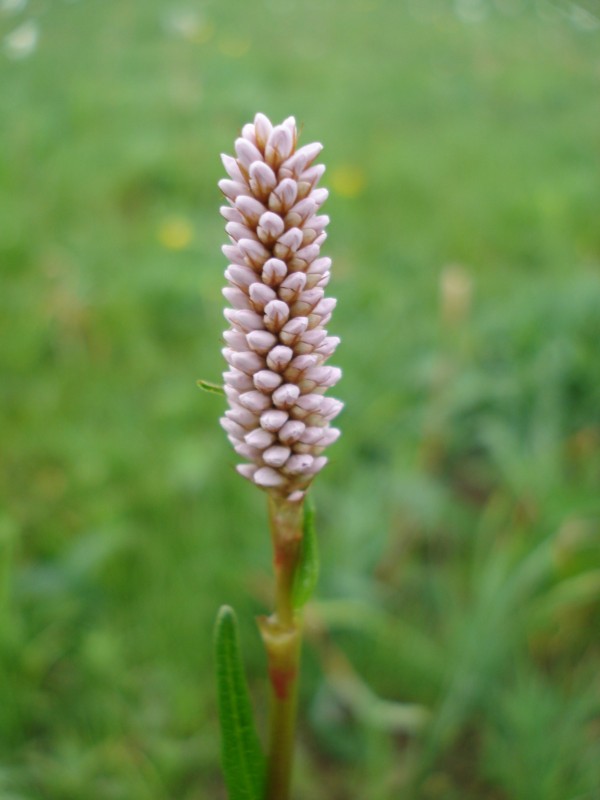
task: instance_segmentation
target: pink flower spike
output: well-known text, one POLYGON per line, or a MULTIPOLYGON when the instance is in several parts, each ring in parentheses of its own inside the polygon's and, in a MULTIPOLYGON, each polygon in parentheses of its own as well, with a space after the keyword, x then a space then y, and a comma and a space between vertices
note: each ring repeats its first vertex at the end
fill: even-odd
POLYGON ((230 306, 224 311, 231 328, 225 332, 223 354, 230 367, 223 376, 229 408, 221 422, 236 452, 248 462, 239 466, 237 471, 263 489, 297 504, 301 502, 311 481, 328 460, 320 453, 337 439, 339 432, 328 424, 343 408, 342 403, 323 394, 341 378, 340 369, 323 364, 339 343, 338 337, 328 336, 325 328, 336 302, 323 294, 330 275, 331 260, 320 253, 326 237, 327 215, 317 213, 329 194, 325 188, 316 188, 325 168, 314 162, 323 147, 317 142, 298 148, 296 123, 292 116, 274 127, 264 114, 257 113, 235 142, 235 157, 222 156, 228 176, 218 184, 230 203, 221 210, 231 242, 221 248, 230 263, 224 274, 228 284, 223 293, 230 306))

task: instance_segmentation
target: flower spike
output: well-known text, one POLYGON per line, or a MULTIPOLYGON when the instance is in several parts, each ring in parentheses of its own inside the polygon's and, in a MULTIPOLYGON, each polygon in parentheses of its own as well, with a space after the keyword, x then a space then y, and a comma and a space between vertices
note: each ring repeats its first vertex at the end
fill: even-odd
POLYGON ((237 468, 240 474, 283 499, 298 503, 312 480, 327 462, 322 450, 337 439, 340 432, 329 424, 344 406, 340 401, 322 395, 341 378, 341 369, 323 365, 338 345, 339 338, 327 336, 326 328, 336 301, 323 295, 329 279, 331 259, 319 255, 329 217, 318 213, 328 193, 317 185, 325 167, 313 164, 323 147, 318 142, 297 148, 298 131, 293 116, 275 126, 260 112, 235 142, 235 157, 224 155, 222 160, 229 177, 218 183, 229 204, 221 209, 230 243, 222 248, 230 263, 224 273, 229 285, 223 292, 231 307, 224 310, 230 327, 224 336, 227 346, 222 350, 230 369, 223 374, 230 407, 221 422, 236 452, 248 461, 237 468))

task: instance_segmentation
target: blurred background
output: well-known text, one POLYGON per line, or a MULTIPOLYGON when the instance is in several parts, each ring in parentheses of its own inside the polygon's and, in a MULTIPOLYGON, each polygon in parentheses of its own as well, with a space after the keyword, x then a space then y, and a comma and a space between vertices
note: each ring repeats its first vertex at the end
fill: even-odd
POLYGON ((197 390, 196 379, 220 380, 224 230, 216 181, 224 174, 219 158, 258 109, 278 121, 293 113, 303 127, 302 141, 323 140, 331 224, 325 252, 335 260, 331 292, 339 301, 330 330, 343 338, 335 362, 343 367, 341 437, 314 489, 323 564, 318 596, 307 612, 296 797, 314 800, 590 800, 600 798, 600 6, 596 0, 269 0, 134 0, 0 0, 0 356, 1 364, 0 541, 0 797, 4 800, 222 800, 211 631, 217 607, 227 601, 238 611, 249 680, 262 723, 265 715, 265 664, 253 617, 270 607, 270 556, 264 495, 234 474, 235 457, 218 424, 224 401, 197 390))

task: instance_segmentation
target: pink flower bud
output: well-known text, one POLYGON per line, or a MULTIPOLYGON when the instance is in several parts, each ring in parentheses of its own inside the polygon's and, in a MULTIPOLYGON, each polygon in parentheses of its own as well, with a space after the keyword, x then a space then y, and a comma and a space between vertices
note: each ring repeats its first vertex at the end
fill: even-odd
POLYGON ((269 303, 276 300, 277 294, 268 286, 260 282, 255 282, 249 287, 248 292, 250 299, 257 310, 264 311, 265 306, 269 303))
POLYGON ((262 321, 262 317, 255 312, 247 309, 226 309, 224 311, 224 315, 231 325, 239 330, 246 332, 256 329, 262 329, 263 325, 262 321))
POLYGON ((240 391, 246 391, 251 389, 254 384, 252 378, 247 374, 236 368, 234 368, 223 373, 224 383, 240 391))
POLYGON ((269 208, 274 211, 280 214, 284 214, 292 207, 295 202, 297 197, 298 189, 296 181, 289 178, 283 180, 274 188, 269 197, 269 208))
POLYGON ((270 467, 263 467, 256 470, 253 474, 253 481, 259 486, 266 488, 274 488, 283 485, 285 482, 285 478, 280 473, 280 472, 270 467))
POLYGON ((238 159, 239 164, 248 171, 252 163, 256 161, 262 162, 263 158, 261 153, 247 138, 240 137, 235 141, 234 145, 238 159))
POLYGON ((243 238, 238 241, 238 246, 248 264, 255 268, 262 268, 263 264, 270 254, 259 241, 247 238, 243 238))
POLYGON ((225 272, 226 279, 232 284, 245 291, 256 279, 256 273, 250 267, 231 264, 225 272))
POLYGON ((222 290, 222 294, 235 309, 249 309, 250 307, 248 297, 245 293, 238 288, 234 287, 227 287, 222 290))
POLYGON ((270 466, 279 468, 283 466, 291 454, 290 448, 288 447, 276 445, 264 451, 262 455, 264 462, 270 466))
POLYGON ((250 238, 251 239, 256 239, 255 233, 244 224, 239 222, 228 222, 225 229, 228 234, 234 242, 239 242, 240 239, 250 238))
POLYGON ((294 145, 293 136, 289 128, 283 125, 279 125, 274 127, 265 146, 265 159, 273 168, 277 168, 291 153, 294 145))
POLYGON ((271 350, 267 356, 267 365, 272 370, 278 372, 283 371, 293 358, 293 350, 286 346, 278 345, 271 350))
POLYGON ((226 357, 229 363, 234 367, 250 376, 264 367, 264 360, 256 353, 251 351, 241 352, 230 351, 226 357))
POLYGON ((281 259, 271 258, 263 264, 262 278, 266 285, 273 287, 280 284, 287 274, 287 266, 281 259))
POLYGON ((226 171, 232 180, 243 185, 245 183, 245 179, 240 169, 236 160, 230 156, 225 154, 221 154, 221 159, 226 171))
POLYGON ((306 281, 306 275, 301 272, 294 272, 287 276, 281 284, 279 291, 279 296, 287 303, 291 303, 295 301, 304 288, 306 281))
POLYGON ((258 223, 257 234, 260 240, 266 244, 276 240, 283 232, 285 228, 285 224, 279 215, 267 210, 260 218, 258 223))
POLYGON ((233 202, 240 195, 249 194, 248 188, 245 183, 240 182, 227 179, 221 179, 218 184, 220 189, 227 198, 233 202))
MULTIPOLYGON (((288 419, 288 413, 282 410, 268 410, 263 413, 260 418, 260 424, 263 429, 272 432, 277 432, 288 419)), ((239 420, 234 418, 234 421, 240 422, 239 420)))
POLYGON ((271 392, 283 382, 283 378, 278 374, 272 371, 263 369, 255 373, 253 377, 253 383, 259 390, 267 393, 271 392))
POLYGON ((229 222, 234 221, 239 222, 243 222, 244 219, 240 212, 236 208, 229 206, 221 206, 220 211, 221 215, 229 222))
POLYGON ((294 405, 300 394, 300 388, 294 384, 284 384, 278 388, 273 392, 272 399, 273 403, 279 408, 287 409, 292 407, 294 405))
POLYGON ((291 445, 298 441, 304 432, 306 426, 301 420, 290 420, 284 424, 278 433, 279 440, 286 445, 291 445))
POLYGON ((223 337, 230 349, 240 352, 247 350, 247 343, 246 336, 241 332, 231 329, 224 332, 223 337))
POLYGON ((257 113, 254 120, 255 134, 256 144, 263 153, 269 137, 273 128, 272 124, 264 114, 257 113))
MULTIPOLYGON (((245 441, 250 445, 260 450, 263 450, 271 446, 276 440, 275 434, 268 432, 262 428, 258 428, 245 435, 245 441)), ((227 420, 225 420, 234 426, 236 424, 227 420)), ((241 432, 245 432, 244 429, 240 428, 241 432)))
POLYGON ((254 390, 240 395, 238 402, 245 408, 257 414, 262 412, 271 407, 271 402, 268 396, 258 390, 254 390))
POLYGON ((253 197, 242 195, 237 197, 235 204, 235 208, 243 217, 246 221, 248 225, 255 226, 259 219, 266 210, 265 206, 260 201, 253 197))
MULTIPOLYGON (((250 183, 250 188, 255 197, 259 200, 265 200, 277 183, 277 179, 274 172, 267 164, 260 162, 254 162, 249 169, 250 183)), ((233 199, 239 194, 245 193, 250 195, 250 192, 244 192, 238 191, 233 199)), ((231 192, 236 190, 229 188, 231 192)), ((220 186, 224 192, 225 193, 224 189, 220 186)))
POLYGON ((261 355, 264 355, 270 351, 277 343, 277 337, 269 332, 264 330, 255 330, 248 333, 245 337, 248 345, 252 350, 261 355))
POLYGON ((266 328, 272 332, 279 332, 290 316, 290 310, 288 305, 281 300, 272 300, 265 306, 264 313, 264 323, 266 328))

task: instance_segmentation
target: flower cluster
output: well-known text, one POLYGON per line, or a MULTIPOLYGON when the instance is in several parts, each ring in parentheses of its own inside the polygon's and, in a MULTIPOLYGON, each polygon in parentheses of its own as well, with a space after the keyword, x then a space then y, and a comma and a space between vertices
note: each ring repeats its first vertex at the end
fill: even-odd
POLYGON ((340 343, 337 337, 328 336, 325 329, 337 301, 323 295, 329 279, 331 259, 319 256, 329 218, 317 212, 329 194, 325 188, 316 188, 325 166, 312 164, 323 146, 316 142, 297 149, 297 130, 293 116, 275 127, 263 114, 257 114, 253 124, 246 124, 235 144, 236 157, 221 156, 229 178, 219 181, 219 187, 230 203, 221 210, 231 242, 222 249, 230 263, 225 273, 229 286, 222 291, 231 306, 224 311, 231 328, 223 334, 227 345, 223 351, 230 368, 224 375, 225 390, 230 406, 221 422, 236 452, 250 462, 237 466, 238 472, 258 485, 294 501, 300 500, 313 477, 328 462, 322 451, 339 437, 339 431, 328 424, 342 410, 342 402, 323 394, 341 378, 341 369, 323 364, 340 343))

